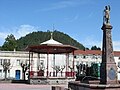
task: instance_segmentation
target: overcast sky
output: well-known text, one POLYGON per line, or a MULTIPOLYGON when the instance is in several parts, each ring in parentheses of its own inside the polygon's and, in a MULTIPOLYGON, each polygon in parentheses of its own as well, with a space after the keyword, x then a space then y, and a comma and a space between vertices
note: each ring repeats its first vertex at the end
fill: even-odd
POLYGON ((76 40, 81 43, 86 47, 90 48, 95 45, 101 47, 102 35, 103 33, 101 29, 103 20, 103 11, 106 5, 110 5, 111 7, 110 18, 110 22, 113 27, 112 32, 112 37, 114 50, 120 51, 120 37, 119 39, 120 31, 120 0, 0 0, 0 45, 3 45, 4 41, 7 36, 7 35, 12 34, 17 38, 15 39, 21 38, 19 37, 24 36, 29 33, 35 31, 42 31, 53 30, 53 24, 55 28, 55 29, 59 31, 63 32, 67 34, 76 40))

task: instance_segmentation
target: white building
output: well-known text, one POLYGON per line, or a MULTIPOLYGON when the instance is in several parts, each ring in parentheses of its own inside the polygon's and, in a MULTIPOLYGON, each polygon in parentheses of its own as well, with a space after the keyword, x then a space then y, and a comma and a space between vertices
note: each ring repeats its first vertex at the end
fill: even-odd
MULTIPOLYGON (((3 79, 5 74, 4 75, 3 67, 3 65, 2 67, 4 61, 6 61, 10 62, 10 66, 8 71, 7 72, 7 77, 10 78, 18 79, 18 80, 23 78, 22 75, 22 69, 20 65, 20 63, 27 63, 25 62, 30 63, 28 62, 29 60, 29 53, 24 51, 0 51, 0 79, 3 79)), ((76 50, 75 53, 75 62, 74 66, 75 66, 80 63, 91 65, 91 63, 101 63, 102 58, 101 57, 101 51, 91 50, 85 50, 87 51, 80 50, 76 50)), ((120 52, 118 51, 114 51, 114 58, 118 69, 117 74, 118 72, 118 80, 120 80, 120 52)), ((64 61, 60 61, 65 59, 65 56, 63 55, 56 55, 55 58, 57 58, 57 62, 56 60, 55 65, 63 67, 64 66, 66 62, 64 61)), ((40 57, 41 61, 45 64, 46 64, 47 55, 45 54, 41 54, 40 57)), ((53 68, 51 67, 53 64, 53 56, 55 55, 50 55, 50 58, 51 62, 49 64, 49 68, 52 73, 53 68)), ((36 65, 35 64, 37 64, 36 60, 37 61, 38 60, 37 55, 38 54, 34 54, 34 62, 34 67, 32 68, 36 68, 38 66, 36 65)), ((70 57, 69 59, 69 63, 71 63, 72 59, 70 57)), ((28 72, 26 72, 26 79, 28 75, 28 72)), ((59 72, 58 77, 60 77, 60 73, 59 72)), ((63 74, 64 76, 66 75, 64 74, 63 74)), ((76 67, 75 70, 76 72, 76 67)))
MULTIPOLYGON (((88 64, 88 66, 91 66, 92 63, 95 63, 100 64, 102 61, 102 51, 96 50, 84 50, 86 51, 80 50, 76 50, 75 53, 76 56, 75 59, 76 57, 75 62, 76 62, 75 65, 80 64, 78 63, 88 64)), ((120 51, 114 51, 114 59, 116 63, 117 68, 118 80, 120 80, 120 51)))
MULTIPOLYGON (((5 61, 10 62, 10 65, 8 70, 7 71, 7 78, 20 79, 22 79, 22 69, 20 64, 23 63, 30 61, 29 60, 29 56, 28 52, 14 51, 0 51, 0 79, 3 79, 5 75, 4 68, 3 70, 3 65, 5 61)), ((34 58, 36 58, 35 56, 34 58)))

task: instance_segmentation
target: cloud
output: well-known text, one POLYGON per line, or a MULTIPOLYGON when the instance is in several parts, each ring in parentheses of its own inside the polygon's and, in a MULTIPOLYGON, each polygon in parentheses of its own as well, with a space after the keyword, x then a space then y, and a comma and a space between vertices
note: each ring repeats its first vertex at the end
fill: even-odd
POLYGON ((4 42, 6 37, 7 37, 7 35, 13 34, 17 40, 18 39, 21 37, 25 36, 25 35, 30 33, 34 31, 39 31, 40 29, 41 28, 34 26, 30 25, 26 24, 28 25, 21 25, 17 27, 8 28, 2 27, 0 29, 1 30, 0 33, 0 45, 3 45, 4 42))
POLYGON ((6 37, 7 37, 7 35, 11 34, 9 33, 11 30, 7 28, 3 27, 0 27, 0 45, 3 45, 4 42, 6 37))
POLYGON ((70 20, 68 21, 71 22, 72 22, 78 19, 79 17, 78 13, 77 15, 76 15, 70 20))
POLYGON ((91 18, 94 14, 93 13, 95 12, 91 12, 88 16, 87 18, 91 18))
POLYGON ((117 51, 120 51, 120 41, 113 41, 113 49, 117 51))
POLYGON ((62 1, 50 4, 48 7, 43 8, 40 10, 37 11, 47 11, 60 9, 70 7, 78 6, 80 4, 76 1, 80 1, 78 0, 74 1, 76 0, 65 0, 63 1, 62 1))
POLYGON ((14 36, 15 34, 16 38, 20 38, 21 36, 25 36, 25 35, 30 33, 34 31, 38 31, 39 28, 34 26, 28 25, 22 25, 18 27, 16 27, 16 32, 14 32, 14 36))
MULTIPOLYGON (((91 47, 96 45, 96 46, 101 48, 102 50, 102 41, 99 41, 91 37, 89 37, 85 38, 83 41, 79 41, 86 47, 91 48, 91 47)), ((113 41, 113 50, 116 51, 120 51, 120 41, 113 41)))
POLYGON ((96 46, 101 48, 102 46, 101 41, 98 41, 91 37, 88 37, 86 38, 82 41, 80 42, 86 47, 91 48, 91 47, 96 45, 96 46))
POLYGON ((38 13, 42 11, 49 11, 63 9, 72 7, 76 7, 81 5, 81 7, 86 7, 86 5, 90 4, 88 5, 92 4, 90 5, 97 4, 93 1, 89 0, 57 0, 59 1, 56 0, 56 2, 52 2, 45 4, 45 6, 37 9, 37 10, 34 11, 37 13, 38 13))
POLYGON ((0 32, 0 45, 3 45, 4 42, 6 37, 7 37, 8 33, 6 32, 7 33, 3 32, 0 32))
POLYGON ((79 15, 77 13, 74 17, 70 18, 67 17, 67 19, 66 17, 64 21, 67 22, 73 22, 79 19, 79 15))
POLYGON ((0 38, 4 39, 4 38, 9 34, 7 33, 0 32, 0 38))

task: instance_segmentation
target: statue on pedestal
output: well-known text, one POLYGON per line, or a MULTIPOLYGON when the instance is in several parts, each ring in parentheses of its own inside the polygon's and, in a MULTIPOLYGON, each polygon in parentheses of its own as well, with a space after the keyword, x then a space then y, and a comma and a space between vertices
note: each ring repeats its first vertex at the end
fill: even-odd
POLYGON ((110 24, 110 6, 108 5, 109 6, 105 6, 104 14, 103 21, 104 24, 110 24))
POLYGON ((117 73, 117 68, 116 63, 114 59, 114 55, 112 41, 112 33, 111 35, 112 26, 110 24, 110 6, 108 5, 109 6, 105 6, 103 18, 103 25, 101 29, 103 30, 103 38, 102 53, 102 60, 100 72, 100 83, 103 84, 116 84, 118 83, 117 79, 117 75, 116 71, 117 73))

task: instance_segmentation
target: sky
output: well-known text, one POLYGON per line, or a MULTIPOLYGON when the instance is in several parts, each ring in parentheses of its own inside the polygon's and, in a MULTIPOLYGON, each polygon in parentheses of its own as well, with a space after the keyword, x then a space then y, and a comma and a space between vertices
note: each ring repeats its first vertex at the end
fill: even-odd
POLYGON ((111 6, 110 15, 110 22, 113 27, 112 31, 113 49, 117 51, 120 51, 120 40, 119 36, 120 32, 120 10, 119 12, 120 6, 120 0, 0 0, 0 45, 1 47, 4 43, 7 36, 7 35, 13 34, 17 40, 21 37, 23 37, 27 34, 38 31, 46 31, 48 30, 53 31, 53 26, 55 31, 56 30, 57 30, 69 35, 70 36, 82 44, 86 47, 90 48, 93 46, 102 47, 102 44, 103 32, 101 29, 103 22, 103 12, 105 8, 106 4, 111 6))

